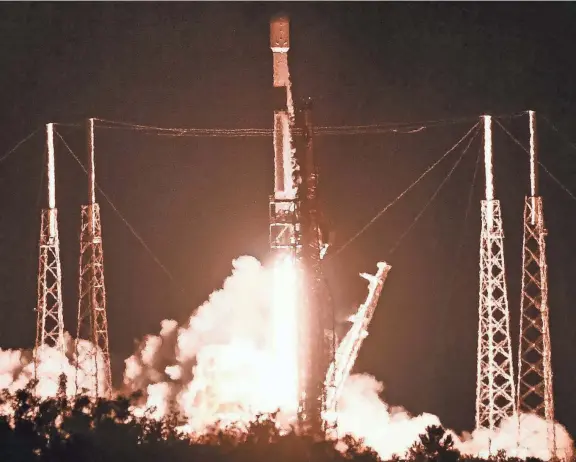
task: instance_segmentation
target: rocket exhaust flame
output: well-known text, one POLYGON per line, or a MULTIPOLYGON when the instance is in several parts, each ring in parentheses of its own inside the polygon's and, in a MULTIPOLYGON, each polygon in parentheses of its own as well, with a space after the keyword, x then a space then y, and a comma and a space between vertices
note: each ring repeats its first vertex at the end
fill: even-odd
POLYGON ((298 288, 299 284, 296 259, 289 252, 286 255, 282 255, 274 262, 273 273, 272 322, 273 328, 272 349, 274 353, 274 363, 276 370, 276 388, 278 395, 279 408, 294 413, 298 411, 299 385, 298 336, 298 288))

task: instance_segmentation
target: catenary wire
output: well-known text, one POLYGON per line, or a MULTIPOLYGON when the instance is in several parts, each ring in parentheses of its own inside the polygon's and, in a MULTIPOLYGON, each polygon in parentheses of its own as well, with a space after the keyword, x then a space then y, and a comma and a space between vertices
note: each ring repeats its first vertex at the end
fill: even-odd
MULTIPOLYGON (((115 212, 132 234, 139 242, 155 262, 170 279, 173 282, 175 282, 173 275, 154 253, 139 234, 118 209, 107 194, 102 189, 96 181, 95 186, 115 212)), ((55 129, 55 132, 64 144, 68 151, 80 166, 87 176, 88 172, 83 164, 69 146, 61 135, 55 129)), ((185 293, 183 289, 179 288, 184 293, 185 293)))
POLYGON ((478 122, 466 132, 466 134, 449 149, 436 161, 425 170, 411 185, 385 206, 375 215, 357 232, 333 253, 331 255, 327 255, 327 259, 336 257, 361 235, 375 222, 390 208, 400 200, 405 195, 411 190, 429 173, 439 164, 464 141, 478 126, 480 122, 478 122))
POLYGON ((559 136, 562 139, 571 147, 575 150, 576 150, 576 144, 569 140, 556 126, 556 125, 551 122, 549 118, 545 115, 540 115, 559 136))
POLYGON ((433 203, 439 193, 450 178, 467 153, 472 143, 476 138, 479 132, 477 129, 475 133, 470 139, 462 153, 446 176, 426 203, 416 216, 412 222, 391 248, 388 255, 392 255, 399 246, 403 240, 409 233, 417 223, 431 204, 433 203))
POLYGON ((1 157, 0 158, 0 164, 7 160, 12 154, 16 152, 18 148, 30 139, 38 132, 39 128, 37 128, 34 130, 17 143, 10 149, 1 157))
POLYGON ((467 206, 462 224, 460 230, 460 234, 455 258, 455 262, 450 280, 451 281, 449 285, 450 291, 448 295, 446 305, 447 305, 451 302, 454 292, 454 285, 456 277, 458 273, 457 269, 459 265, 461 254, 464 244, 464 237, 466 232, 467 224, 471 209, 473 196, 482 153, 482 149, 480 148, 476 161, 475 168, 467 199, 467 206))
MULTIPOLYGON (((546 168, 540 160, 537 160, 538 163, 542 168, 551 178, 555 182, 574 200, 576 201, 576 196, 557 178, 546 168)), ((528 149, 515 137, 497 120, 495 121, 509 137, 521 148, 529 155, 531 154, 528 149)))
MULTIPOLYGON (((96 125, 96 128, 130 130, 163 136, 177 137, 188 136, 221 137, 269 137, 273 135, 273 129, 259 128, 177 128, 148 125, 98 118, 93 119, 101 123, 96 125)), ((463 123, 477 120, 479 117, 467 117, 431 120, 416 122, 384 123, 361 125, 327 126, 315 126, 314 131, 315 136, 332 135, 350 135, 396 133, 417 133, 429 128, 446 125, 463 123)), ((517 113, 505 114, 494 117, 507 118, 513 118, 527 113, 522 111, 517 113)), ((296 136, 301 134, 301 130, 296 128, 293 132, 296 136)), ((73 126, 76 124, 60 124, 64 126, 73 126)))

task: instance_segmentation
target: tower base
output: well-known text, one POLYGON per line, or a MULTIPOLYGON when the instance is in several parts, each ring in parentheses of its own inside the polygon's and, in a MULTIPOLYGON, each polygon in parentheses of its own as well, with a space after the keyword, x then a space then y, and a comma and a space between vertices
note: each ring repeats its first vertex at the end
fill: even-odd
POLYGON ((476 413, 476 428, 494 431, 503 419, 516 413, 516 406, 509 324, 509 313, 505 275, 503 229, 500 205, 499 200, 484 200, 482 204, 482 224, 480 254, 479 328, 478 338, 476 413))
POLYGON ((103 267, 103 253, 99 205, 96 203, 82 207, 80 252, 79 291, 79 299, 76 342, 75 340, 76 366, 75 383, 76 393, 87 393, 94 397, 108 396, 112 389, 106 308, 106 297, 103 267))

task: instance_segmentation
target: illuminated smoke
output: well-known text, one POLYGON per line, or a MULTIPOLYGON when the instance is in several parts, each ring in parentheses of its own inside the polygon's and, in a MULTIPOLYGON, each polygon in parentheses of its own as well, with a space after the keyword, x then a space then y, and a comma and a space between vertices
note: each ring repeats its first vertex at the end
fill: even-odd
MULTIPOLYGON (((175 407, 187 420, 187 430, 200 433, 216 423, 250 422, 260 413, 271 413, 280 408, 293 412, 293 384, 283 382, 291 376, 294 365, 280 370, 276 360, 279 355, 289 359, 290 350, 274 341, 274 326, 281 322, 292 322, 281 310, 270 310, 270 301, 275 300, 280 308, 289 302, 290 292, 281 287, 275 290, 277 296, 273 298, 273 272, 265 270, 257 260, 251 257, 240 257, 234 261, 232 275, 226 279, 221 290, 214 292, 204 304, 198 308, 186 325, 178 327, 174 321, 163 321, 159 336, 148 336, 135 354, 126 360, 125 383, 132 390, 146 390, 146 402, 139 407, 141 412, 147 407, 163 403, 157 414, 162 415, 175 407)), ((283 274, 290 283, 291 272, 285 261, 280 263, 274 270, 283 274)))
MULTIPOLYGON (((93 393, 95 388, 93 382, 94 373, 93 368, 93 363, 87 363, 78 369, 78 376, 76 376, 77 363, 74 352, 74 341, 69 334, 65 332, 64 337, 65 353, 54 347, 44 346, 37 353, 37 359, 38 369, 35 375, 33 354, 31 350, 0 350, 0 388, 13 392, 26 387, 31 380, 39 380, 34 391, 39 397, 46 398, 55 396, 58 392, 61 373, 66 376, 66 395, 72 398, 76 393, 76 378, 80 390, 84 390, 88 394, 93 393)), ((78 347, 81 354, 93 350, 96 346, 85 340, 80 340, 78 347)), ((100 370, 104 367, 100 350, 97 355, 100 370)), ((100 391, 106 389, 102 380, 99 384, 100 391)))
MULTIPOLYGON (((489 440, 491 440, 492 453, 502 450, 510 455, 522 458, 535 457, 545 460, 550 459, 550 452, 548 448, 548 425, 545 420, 534 414, 521 414, 520 427, 518 425, 518 418, 514 416, 503 421, 495 432, 491 433, 485 428, 463 436, 456 446, 463 453, 488 457, 488 450, 489 440), (518 436, 523 443, 520 448, 517 444, 518 436)), ((573 441, 564 427, 556 422, 555 427, 556 437, 557 457, 562 460, 571 460, 573 441)))
MULTIPOLYGON (((351 375, 346 383, 338 406, 340 431, 364 440, 365 444, 375 450, 383 460, 388 460, 394 455, 403 456, 410 447, 419 440, 419 434, 425 433, 426 426, 441 425, 440 419, 434 415, 425 413, 414 417, 402 407, 391 407, 382 400, 381 395, 384 386, 370 375, 351 375)), ((548 447, 548 427, 545 420, 535 415, 521 415, 520 440, 525 442, 519 449, 517 444, 519 431, 517 418, 512 417, 502 422, 497 431, 491 433, 486 429, 458 435, 453 431, 448 429, 446 433, 452 435, 456 448, 463 454, 480 457, 489 458, 489 446, 494 454, 502 449, 510 456, 517 456, 523 459, 527 457, 537 457, 543 460, 551 459, 548 447)), ((556 436, 557 456, 562 460, 570 460, 573 450, 573 441, 563 425, 556 423, 556 436)))
MULTIPOLYGON (((173 411, 179 411, 186 421, 183 428, 193 436, 206 431, 216 423, 249 423, 260 413, 270 413, 284 406, 277 419, 279 425, 286 426, 294 422, 295 414, 287 403, 294 399, 290 388, 276 386, 292 373, 288 367, 279 374, 278 357, 290 359, 290 354, 274 337, 280 326, 278 315, 290 315, 276 310, 275 299, 283 300, 273 284, 275 275, 282 273, 285 286, 279 288, 289 297, 292 275, 290 262, 280 260, 269 270, 252 257, 240 257, 233 262, 232 274, 225 280, 222 289, 216 291, 198 308, 184 325, 180 326, 173 320, 162 321, 159 334, 147 336, 132 356, 126 360, 123 392, 141 390, 145 393, 143 399, 132 411, 138 415, 153 407, 152 417, 161 418, 173 411)), ((348 433, 370 446, 385 460, 396 454, 402 457, 429 425, 440 425, 439 417, 429 414, 413 416, 401 407, 391 407, 382 400, 383 385, 369 375, 351 375, 345 384, 337 409, 340 435, 348 433)), ((453 432, 456 448, 465 454, 486 456, 490 438, 493 451, 504 449, 510 456, 517 453, 518 424, 514 418, 503 423, 498 431, 490 435, 484 431, 458 436, 453 432)), ((66 335, 67 357, 50 350, 41 353, 40 391, 45 394, 53 393, 60 370, 64 370, 68 378, 67 394, 74 393, 74 364, 72 339, 66 335)), ((0 387, 13 391, 23 387, 34 376, 31 351, 0 350, 0 387)), ((522 416, 523 441, 529 441, 528 446, 520 449, 519 457, 533 456, 548 460, 546 423, 536 416, 522 416)), ((565 458, 571 455, 572 441, 564 428, 557 424, 556 437, 559 457, 565 458)), ((287 347, 294 341, 287 337, 287 347)), ((289 316, 282 322, 291 323, 289 316)))
POLYGON ((424 433, 426 427, 430 425, 441 425, 438 417, 427 413, 414 418, 402 408, 398 407, 390 408, 380 397, 384 385, 371 376, 355 374, 349 377, 344 386, 341 397, 338 402, 338 428, 341 434, 349 434, 358 439, 363 439, 366 445, 375 450, 384 461, 395 455, 403 456, 413 444, 419 440, 419 434, 424 433))
POLYGON ((275 374, 275 382, 272 386, 277 390, 278 407, 286 412, 296 413, 298 408, 299 375, 298 348, 298 305, 299 281, 295 258, 289 254, 279 258, 274 262, 272 282, 273 292, 271 305, 272 309, 272 346, 275 374))
MULTIPOLYGON (((246 424, 260 412, 271 412, 286 404, 286 397, 291 396, 289 389, 276 386, 291 373, 290 347, 295 341, 285 336, 293 325, 289 307, 293 293, 294 275, 291 271, 293 262, 280 258, 269 272, 253 257, 241 257, 233 262, 232 275, 227 278, 221 290, 214 292, 182 328, 173 321, 163 321, 160 335, 146 338, 135 355, 126 361, 125 382, 134 389, 146 389, 148 401, 139 408, 141 412, 148 406, 157 405, 159 410, 156 415, 165 415, 171 401, 187 417, 187 431, 201 432, 220 420, 225 424, 237 420, 246 424), (281 321, 285 323, 281 341, 274 338, 281 321), (283 358, 285 369, 278 373, 278 354, 283 358), (273 286, 280 273, 285 287, 273 286)), ((369 375, 352 375, 345 384, 338 406, 339 435, 350 434, 374 449, 384 460, 395 454, 403 456, 429 425, 440 425, 439 417, 429 414, 413 416, 401 407, 390 407, 380 398, 384 386, 369 375)), ((546 458, 546 422, 534 416, 522 420, 522 431, 534 433, 529 447, 521 450, 520 456, 532 455, 546 458)), ((484 456, 488 448, 488 435, 481 432, 459 436, 448 430, 454 437, 456 447, 464 453, 484 456)), ((505 422, 495 435, 491 435, 492 448, 505 450, 511 455, 517 452, 516 444, 518 432, 516 421, 505 422)), ((557 435, 558 455, 571 454, 572 441, 563 427, 558 426, 557 435)), ((279 418, 284 423, 294 422, 295 416, 288 405, 279 418)))

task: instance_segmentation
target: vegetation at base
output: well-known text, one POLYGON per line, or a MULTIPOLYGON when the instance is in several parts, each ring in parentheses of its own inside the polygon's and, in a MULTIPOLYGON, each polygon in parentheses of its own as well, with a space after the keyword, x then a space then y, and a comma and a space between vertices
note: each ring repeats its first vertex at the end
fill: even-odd
MULTIPOLYGON (((70 400, 64 395, 65 381, 61 381, 60 392, 55 399, 38 400, 32 392, 34 384, 12 394, 5 392, 0 396, 0 461, 7 462, 198 462, 376 462, 380 460, 375 452, 365 448, 362 443, 349 437, 342 439, 348 449, 344 452, 337 451, 333 441, 293 432, 281 435, 270 417, 263 416, 251 425, 247 433, 214 431, 194 440, 176 430, 182 422, 176 414, 161 421, 146 417, 134 417, 129 409, 139 396, 92 400, 83 396, 70 400)), ((432 426, 427 429, 403 458, 397 457, 393 461, 434 462, 480 461, 462 457, 442 427, 432 426)), ((490 460, 496 462, 514 462, 502 453, 490 460)))

